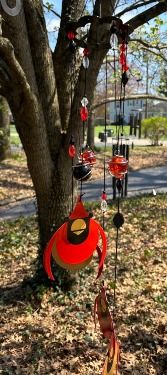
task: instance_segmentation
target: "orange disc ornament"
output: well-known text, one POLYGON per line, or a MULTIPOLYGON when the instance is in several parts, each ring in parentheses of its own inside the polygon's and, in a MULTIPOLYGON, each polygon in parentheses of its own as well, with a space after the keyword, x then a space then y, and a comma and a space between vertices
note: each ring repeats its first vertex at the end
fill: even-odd
POLYGON ((120 155, 115 155, 111 160, 109 163, 109 167, 110 173, 111 175, 118 179, 122 179, 127 171, 128 165, 128 161, 124 156, 120 155))
POLYGON ((91 168, 92 166, 93 168, 93 166, 96 162, 96 157, 93 151, 91 150, 87 150, 82 153, 81 154, 79 158, 79 161, 82 161, 83 159, 84 162, 89 164, 91 168))

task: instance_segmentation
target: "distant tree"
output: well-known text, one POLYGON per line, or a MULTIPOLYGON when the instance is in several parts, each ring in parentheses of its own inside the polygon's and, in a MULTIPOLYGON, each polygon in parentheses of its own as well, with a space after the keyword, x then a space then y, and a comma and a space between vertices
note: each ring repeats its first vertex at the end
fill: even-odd
POLYGON ((167 96, 167 68, 165 67, 164 67, 161 72, 160 75, 160 80, 158 89, 159 93, 163 94, 166 98, 167 96))
POLYGON ((160 116, 156 116, 146 119, 142 120, 142 132, 145 134, 147 134, 147 136, 151 141, 152 145, 157 146, 158 146, 160 140, 162 141, 163 139, 167 137, 167 118, 165 118, 160 116))

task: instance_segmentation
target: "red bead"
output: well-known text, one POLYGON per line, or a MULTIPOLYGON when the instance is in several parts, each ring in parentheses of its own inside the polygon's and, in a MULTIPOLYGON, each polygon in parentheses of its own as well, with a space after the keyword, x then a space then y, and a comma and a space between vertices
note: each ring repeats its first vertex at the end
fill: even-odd
POLYGON ((74 145, 70 145, 69 148, 68 153, 69 151, 69 156, 73 158, 74 157, 76 152, 75 147, 74 145))
POLYGON ((126 64, 126 56, 122 51, 120 54, 119 60, 122 65, 126 64))
POLYGON ((104 193, 103 192, 101 196, 102 200, 106 200, 107 199, 107 195, 104 193))
POLYGON ((124 72, 125 72, 129 70, 129 66, 125 63, 122 67, 124 72))
POLYGON ((82 107, 80 111, 80 115, 82 120, 85 121, 87 120, 88 116, 88 111, 86 107, 82 107))
POLYGON ((88 56, 90 52, 89 51, 86 47, 83 51, 83 55, 86 56, 88 56))
POLYGON ((123 43, 120 47, 120 51, 123 52, 127 51, 126 50, 126 45, 124 44, 123 43))
POLYGON ((109 168, 111 175, 112 175, 117 178, 122 179, 127 171, 128 165, 128 161, 124 156, 120 155, 117 155, 113 157, 109 163, 109 168))
POLYGON ((69 31, 71 32, 68 32, 67 37, 68 35, 68 39, 73 40, 75 37, 75 35, 73 31, 69 31))

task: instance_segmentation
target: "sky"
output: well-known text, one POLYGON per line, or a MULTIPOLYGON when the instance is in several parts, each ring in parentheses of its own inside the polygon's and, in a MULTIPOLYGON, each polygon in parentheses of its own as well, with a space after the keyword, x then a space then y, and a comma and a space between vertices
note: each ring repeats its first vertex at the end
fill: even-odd
MULTIPOLYGON (((56 43, 57 33, 60 23, 60 19, 55 15, 51 12, 48 12, 45 8, 45 17, 48 31, 49 35, 50 45, 52 50, 53 50, 56 43)), ((50 3, 53 4, 53 10, 57 13, 61 15, 62 0, 52 0, 48 2, 50 3)), ((42 2, 46 5, 47 1, 46 0, 42 2)))

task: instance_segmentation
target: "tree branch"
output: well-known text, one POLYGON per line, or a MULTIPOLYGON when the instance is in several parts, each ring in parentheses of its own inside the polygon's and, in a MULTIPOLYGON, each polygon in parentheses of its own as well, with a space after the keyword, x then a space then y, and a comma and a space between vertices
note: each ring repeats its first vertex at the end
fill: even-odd
POLYGON ((43 7, 47 9, 49 11, 50 11, 59 18, 61 18, 60 14, 59 14, 55 11, 53 11, 55 10, 50 7, 44 4, 43 3, 43 7))
POLYGON ((140 2, 138 4, 135 2, 136 3, 128 7, 124 10, 123 10, 115 15, 118 17, 120 17, 125 14, 125 12, 126 10, 126 14, 128 12, 130 12, 146 5, 147 5, 157 2, 157 0, 150 0, 148 1, 144 4, 140 2))
POLYGON ((133 30, 129 29, 129 34, 130 34, 136 29, 140 26, 144 24, 149 22, 152 19, 167 11, 167 0, 165 0, 160 2, 154 6, 144 11, 128 21, 126 24, 131 26, 133 30))
POLYGON ((130 41, 139 43, 146 47, 150 49, 156 49, 160 51, 162 49, 167 49, 167 44, 159 44, 153 45, 155 44, 148 43, 145 41, 141 39, 137 38, 131 38, 130 41))
MULTIPOLYGON (((1 70, 4 74, 4 77, 6 74, 5 84, 10 86, 10 88, 15 86, 20 87, 19 92, 31 98, 29 99, 36 104, 36 98, 33 94, 24 72, 20 65, 16 59, 14 54, 14 50, 12 45, 8 39, 0 37, 0 44, 1 70)), ((9 93, 8 88, 9 87, 5 87, 6 94, 11 100, 11 96, 14 96, 14 92, 9 93)), ((3 83, 3 82, 1 82, 3 88, 4 90, 3 83)))
MULTIPOLYGON (((161 48, 157 47, 148 47, 145 45, 147 44, 142 41, 140 41, 140 45, 141 44, 145 47, 140 46, 139 48, 138 46, 138 50, 140 50, 147 51, 147 52, 156 56, 159 57, 166 62, 167 62, 167 58, 165 56, 165 52, 164 54, 160 52, 161 48), (151 48, 153 49, 150 49, 151 48)), ((134 41, 138 41, 136 40, 134 39, 134 41)), ((130 51, 129 52, 130 54, 130 51)))
MULTIPOLYGON (((154 95, 138 94, 140 95, 133 94, 135 95, 127 95, 124 100, 130 100, 147 99, 152 99, 156 100, 163 101, 167 102, 167 98, 163 96, 154 95)), ((91 106, 91 111, 101 106, 102 105, 115 101, 115 98, 116 97, 109 97, 111 98, 103 99, 96 103, 91 106)), ((118 99, 116 99, 116 100, 120 100, 118 99)))

